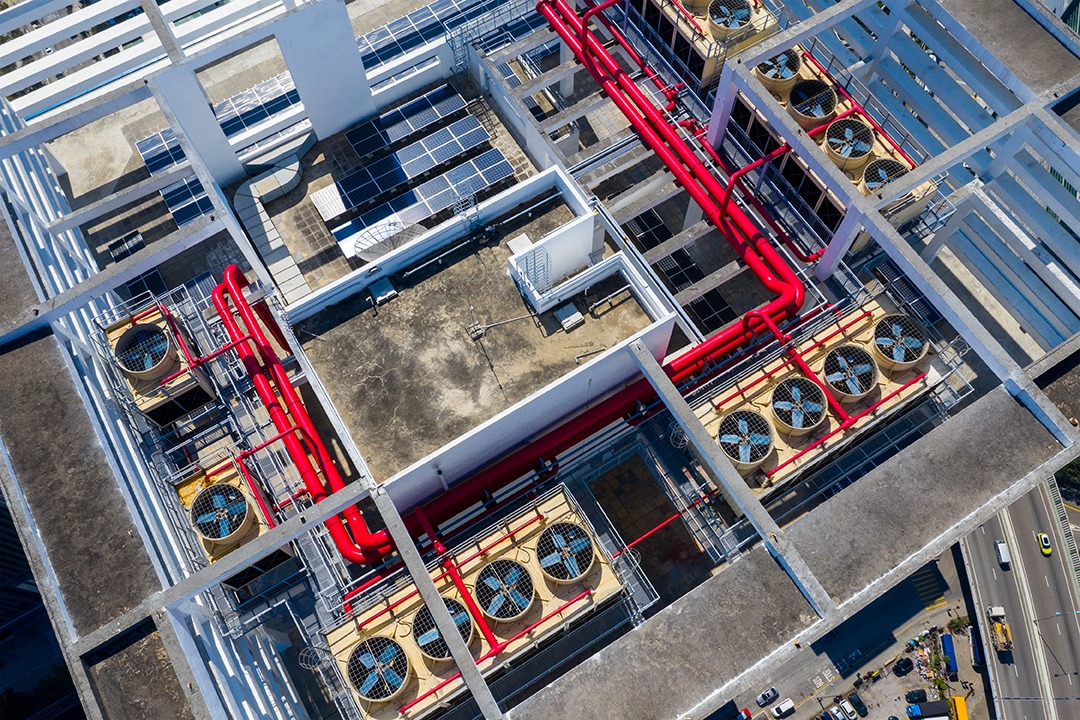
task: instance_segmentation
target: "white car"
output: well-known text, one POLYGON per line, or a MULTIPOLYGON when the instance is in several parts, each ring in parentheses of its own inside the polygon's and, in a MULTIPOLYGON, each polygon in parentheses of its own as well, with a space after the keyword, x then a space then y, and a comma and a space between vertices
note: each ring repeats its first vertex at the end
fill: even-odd
POLYGON ((829 710, 829 711, 835 720, 846 720, 843 711, 839 707, 834 705, 829 710))
POLYGON ((840 707, 844 714, 846 720, 858 720, 858 715, 852 703, 848 700, 841 701, 840 707))
POLYGON ((793 700, 789 698, 787 698, 772 708, 772 714, 774 718, 782 718, 793 712, 795 708, 795 704, 793 700))

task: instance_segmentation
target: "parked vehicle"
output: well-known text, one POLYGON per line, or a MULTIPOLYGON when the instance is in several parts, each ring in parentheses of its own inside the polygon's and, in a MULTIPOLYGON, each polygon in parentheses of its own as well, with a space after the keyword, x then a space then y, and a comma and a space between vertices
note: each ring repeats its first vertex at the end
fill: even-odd
POLYGON ((859 716, 865 718, 868 714, 868 709, 858 694, 853 692, 849 697, 851 703, 854 707, 859 716))
POLYGON ((782 718, 793 712, 795 708, 795 704, 793 700, 789 698, 787 698, 772 708, 772 713, 774 718, 782 718))
POLYGON ((757 696, 756 701, 759 707, 765 707, 771 702, 778 698, 779 694, 775 687, 771 687, 757 696))
POLYGON ((925 689, 917 689, 906 692, 905 697, 906 702, 910 704, 915 704, 922 703, 927 701, 927 693, 925 689))

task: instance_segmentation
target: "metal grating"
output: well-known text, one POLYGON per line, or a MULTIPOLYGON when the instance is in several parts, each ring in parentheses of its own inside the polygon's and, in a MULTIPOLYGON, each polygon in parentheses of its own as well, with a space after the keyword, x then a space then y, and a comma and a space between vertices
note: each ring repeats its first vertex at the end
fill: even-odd
POLYGON ((509 559, 497 559, 482 568, 478 575, 474 592, 479 605, 485 614, 497 620, 512 620, 521 616, 528 611, 534 601, 535 591, 532 579, 526 567, 520 563, 509 559))
POLYGON ((559 582, 572 582, 584 577, 591 569, 594 558, 594 551, 592 542, 585 530, 576 524, 563 522, 551 525, 542 532, 537 542, 537 554, 542 571, 553 579, 559 582))
POLYGON ((718 440, 721 448, 728 457, 735 461, 746 464, 759 462, 771 452, 773 445, 770 423, 761 415, 750 410, 737 410, 724 417, 719 427, 718 440))
POLYGON ((759 64, 756 69, 766 77, 778 80, 793 78, 798 72, 801 65, 800 57, 796 49, 789 49, 759 64))
POLYGON ((708 10, 710 20, 719 26, 730 29, 737 29, 747 26, 751 19, 751 9, 749 0, 711 0, 708 10))
POLYGON ((854 118, 842 118, 830 124, 826 131, 826 141, 830 149, 839 156, 846 158, 861 158, 866 156, 870 153, 875 141, 874 132, 866 123, 854 118))
POLYGON ((397 641, 385 636, 374 636, 364 640, 350 653, 347 663, 348 680, 363 699, 374 702, 386 701, 398 694, 405 686, 409 671, 409 661, 402 647, 397 641))
POLYGON ((925 333, 916 321, 909 316, 901 314, 896 314, 883 317, 874 327, 875 344, 883 356, 890 357, 895 363, 907 363, 916 361, 926 350, 927 339, 925 333))
POLYGON ((835 110, 837 99, 836 94, 828 84, 819 80, 811 79, 797 82, 791 89, 789 97, 789 107, 792 107, 804 116, 816 118, 824 118, 835 110))
POLYGON ((118 364, 124 369, 131 372, 145 372, 157 365, 165 356, 169 349, 170 340, 165 330, 159 326, 147 324, 136 324, 121 336, 117 343, 115 358, 118 364))
MULTIPOLYGON (((412 630, 415 641, 423 654, 435 660, 443 661, 452 659, 450 649, 435 622, 431 612, 428 607, 424 606, 415 614, 412 626, 412 630)), ((443 598, 447 611, 451 617, 463 642, 468 644, 472 636, 473 630, 473 622, 464 605, 457 600, 450 598, 443 598)))
POLYGON ((906 174, 910 171, 905 164, 891 158, 879 158, 872 161, 867 165, 863 175, 863 181, 868 190, 872 192, 877 192, 893 181, 906 174))
POLYGON ((229 537, 242 526, 250 511, 250 507, 243 493, 236 487, 226 484, 218 484, 207 487, 198 494, 192 503, 190 514, 194 526, 203 537, 213 540, 219 540, 229 537))
POLYGON ((791 377, 780 381, 773 390, 771 404, 773 411, 779 420, 790 427, 799 430, 813 427, 824 418, 826 402, 823 390, 811 380, 803 377, 791 377))
POLYGON ((860 347, 853 345, 845 345, 829 350, 824 362, 825 380, 838 392, 850 395, 861 395, 868 392, 877 383, 877 367, 870 353, 860 347))

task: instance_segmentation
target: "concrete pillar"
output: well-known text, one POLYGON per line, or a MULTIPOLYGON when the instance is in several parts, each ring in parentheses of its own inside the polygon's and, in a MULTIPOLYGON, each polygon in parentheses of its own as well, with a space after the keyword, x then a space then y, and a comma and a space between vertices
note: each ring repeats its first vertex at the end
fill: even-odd
POLYGON ((725 134, 732 110, 738 91, 736 84, 737 77, 733 71, 734 64, 728 63, 722 70, 706 136, 708 141, 714 148, 719 146, 725 134))
POLYGON ((831 239, 824 254, 814 269, 814 275, 819 280, 823 280, 831 276, 848 251, 862 227, 864 218, 861 212, 854 208, 850 208, 831 239))
POLYGON ((932 264, 938 253, 958 229, 966 220, 971 211, 970 202, 965 202, 962 206, 958 206, 953 214, 946 222, 945 226, 936 232, 934 236, 920 254, 921 259, 928 265, 932 264))
POLYGON ((367 77, 343 0, 321 0, 305 6, 279 21, 276 38, 286 64, 317 137, 324 139, 345 129, 376 111, 367 77))
POLYGON ((699 204, 692 199, 688 198, 687 208, 685 214, 682 230, 685 230, 698 223, 703 219, 703 212, 699 204))
MULTIPOLYGON (((559 87, 559 91, 563 98, 567 98, 574 94, 574 74, 571 74, 561 81, 559 87)), ((560 43, 560 64, 564 64, 572 61, 576 58, 565 43, 560 43)))
POLYGON ((242 166, 212 111, 204 91, 193 70, 186 66, 178 66, 163 71, 150 79, 152 92, 190 161, 195 169, 204 168, 220 186, 225 187, 242 179, 246 174, 242 166))

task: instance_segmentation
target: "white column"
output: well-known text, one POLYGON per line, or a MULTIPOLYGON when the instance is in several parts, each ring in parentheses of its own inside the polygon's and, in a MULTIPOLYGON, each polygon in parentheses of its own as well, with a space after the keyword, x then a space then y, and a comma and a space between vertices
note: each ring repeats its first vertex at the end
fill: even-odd
POLYGON ((347 128, 360 119, 373 114, 376 110, 366 74, 343 0, 321 0, 309 5, 305 5, 279 22, 276 38, 284 59, 317 137, 326 138, 347 128))
POLYGON ((862 228, 863 214, 854 208, 849 208, 847 214, 841 222, 829 243, 824 254, 814 269, 814 276, 819 280, 823 280, 831 276, 841 262, 862 228))
MULTIPOLYGON (((560 94, 565 98, 570 97, 574 92, 574 74, 572 74, 561 81, 559 88, 560 94)), ((564 64, 572 61, 576 58, 565 43, 560 43, 560 64, 564 64)))
POLYGON ((225 187, 242 179, 246 173, 212 111, 204 91, 193 70, 184 65, 167 69, 154 76, 150 81, 152 91, 162 111, 196 170, 202 166, 220 186, 225 187))
POLYGON ((692 199, 688 199, 683 225, 683 230, 687 229, 701 221, 704 217, 703 212, 699 204, 692 199))

